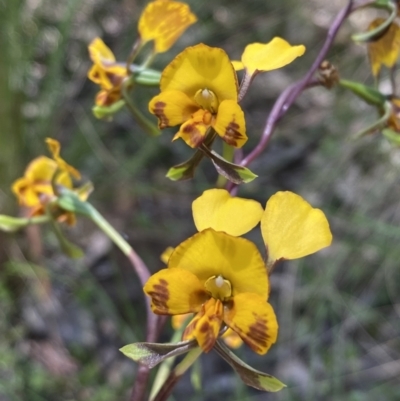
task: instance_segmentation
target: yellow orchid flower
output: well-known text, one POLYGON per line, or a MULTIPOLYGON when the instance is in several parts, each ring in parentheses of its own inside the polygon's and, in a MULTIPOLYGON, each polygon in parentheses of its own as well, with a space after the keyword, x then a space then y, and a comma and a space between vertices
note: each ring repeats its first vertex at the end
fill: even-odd
POLYGON ((185 330, 183 336, 184 341, 195 338, 204 352, 210 351, 214 345, 223 324, 230 326, 251 349, 260 354, 265 354, 277 338, 278 326, 275 314, 272 307, 267 301, 269 290, 269 280, 262 257, 253 243, 243 238, 234 237, 223 232, 217 232, 210 228, 197 234, 180 244, 174 251, 169 259, 168 267, 151 276, 144 288, 145 293, 151 297, 151 307, 155 314, 179 315, 189 313, 196 314, 185 330))
MULTIPOLYGON (((27 167, 23 177, 16 180, 12 186, 12 190, 18 199, 20 205, 27 208, 29 217, 45 214, 46 205, 57 196, 54 192, 54 186, 62 186, 69 189, 73 189, 72 177, 80 180, 80 173, 73 167, 64 161, 60 156, 60 146, 59 142, 47 137, 46 142, 53 157, 52 159, 44 156, 36 157, 27 167)), ((75 217, 72 213, 59 211, 58 221, 65 221, 71 225, 75 223, 75 217)), ((80 197, 84 200, 88 197, 89 193, 80 193, 80 197)))
MULTIPOLYGON (((221 337, 230 348, 236 349, 240 347, 243 342, 239 336, 232 329, 228 328, 225 333, 221 337)), ((171 323, 174 330, 179 330, 189 317, 193 315, 189 313, 188 314, 176 315, 172 316, 171 323)), ((160 257, 163 263, 168 264, 169 259, 175 249, 172 247, 168 247, 163 252, 160 257)))
MULTIPOLYGON (((221 337, 230 348, 236 349, 240 347, 243 342, 236 332, 229 328, 225 332, 221 337)), ((189 317, 193 315, 189 313, 188 314, 176 315, 172 316, 171 323, 174 330, 179 330, 189 317)), ((160 258, 165 264, 168 264, 169 259, 175 249, 172 247, 167 247, 161 255, 160 258)))
MULTIPOLYGON (((175 1, 163 0, 155 0, 147 5, 142 14, 139 21, 138 28, 142 45, 149 41, 154 41, 154 52, 159 53, 167 51, 187 28, 197 20, 187 4, 175 1)), ((125 64, 117 62, 113 53, 105 44, 101 39, 97 37, 88 46, 89 54, 93 64, 92 68, 88 71, 88 78, 92 81, 100 86, 101 90, 96 96, 95 103, 98 106, 110 106, 118 101, 122 98, 121 89, 122 83, 129 73, 125 64)))
POLYGON ((227 54, 221 49, 199 44, 199 45, 187 48, 176 57, 164 70, 161 77, 160 85, 161 93, 153 98, 149 104, 149 111, 158 117, 160 128, 182 125, 173 139, 182 138, 187 144, 193 148, 200 146, 211 128, 228 144, 238 148, 242 147, 247 140, 244 114, 238 103, 238 84, 235 72, 227 54))
MULTIPOLYGON (((372 72, 375 77, 379 75, 382 65, 390 68, 394 67, 399 56, 400 48, 400 28, 396 23, 392 23, 382 36, 381 36, 376 40, 368 42, 368 53, 371 65, 372 72)), ((381 18, 377 18, 368 26, 368 32, 383 24, 385 20, 381 18)))
MULTIPOLYGON (((262 354, 267 352, 269 348, 276 340, 278 326, 272 307, 267 302, 269 291, 268 275, 264 261, 253 243, 237 236, 247 233, 261 221, 261 232, 268 249, 268 267, 282 259, 295 259, 311 254, 331 244, 332 237, 326 217, 321 210, 313 208, 301 197, 291 192, 278 192, 270 198, 264 211, 258 202, 247 199, 233 197, 224 189, 212 189, 206 191, 192 203, 192 208, 195 225, 200 232, 182 243, 176 249, 168 248, 161 257, 168 267, 153 275, 145 285, 144 290, 151 298, 152 309, 156 314, 179 315, 195 313, 194 317, 185 330, 183 336, 184 340, 195 338, 206 353, 213 347, 223 323, 229 327, 256 352, 262 354)), ((174 317, 173 324, 182 324, 181 317, 174 317)))
POLYGON ((100 86, 101 90, 97 95, 94 103, 99 106, 109 106, 121 99, 121 87, 123 80, 128 76, 126 67, 117 63, 114 55, 111 51, 100 38, 95 38, 90 44, 88 48, 90 57, 93 62, 93 66, 88 73, 88 78, 92 81, 100 86))
POLYGON ((304 45, 292 46, 282 38, 276 37, 266 44, 258 43, 254 43, 247 45, 243 53, 240 61, 233 61, 234 68, 237 70, 246 69, 246 73, 251 76, 258 72, 265 72, 281 68, 294 61, 298 57, 303 55, 305 51, 304 45))
POLYGON ((143 43, 150 41, 154 41, 154 53, 161 53, 169 50, 176 41, 188 27, 197 21, 196 16, 191 12, 190 7, 186 4, 178 1, 156 0, 147 5, 142 14, 139 21, 138 26, 140 37, 143 43))

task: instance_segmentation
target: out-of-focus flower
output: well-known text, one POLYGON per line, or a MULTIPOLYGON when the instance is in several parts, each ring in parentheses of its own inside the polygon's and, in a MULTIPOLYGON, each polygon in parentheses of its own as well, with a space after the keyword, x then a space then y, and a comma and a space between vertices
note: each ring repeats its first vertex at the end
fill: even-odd
POLYGON ((221 49, 200 44, 193 47, 188 47, 175 58, 163 71, 160 83, 161 93, 150 101, 149 110, 158 117, 160 129, 180 125, 180 129, 173 139, 181 138, 190 146, 195 148, 201 145, 212 127, 227 144, 240 148, 247 141, 244 114, 238 103, 238 86, 236 74, 226 53, 221 49))
MULTIPOLYGON (((53 190, 59 186, 74 190, 73 186, 72 177, 76 179, 80 179, 80 173, 61 158, 60 153, 60 146, 59 142, 47 137, 46 142, 53 157, 52 159, 45 156, 41 156, 33 160, 27 167, 23 177, 16 180, 12 186, 12 190, 17 197, 20 205, 28 208, 28 216, 36 216, 46 214, 46 205, 58 195, 53 190)), ((57 220, 64 221, 71 225, 75 223, 75 218, 74 214, 69 212, 57 210, 57 220)), ((79 192, 79 195, 83 201, 88 198, 89 192, 79 192)))
MULTIPOLYGON (((375 77, 378 76, 382 66, 383 65, 389 68, 393 68, 399 56, 400 48, 400 28, 396 23, 392 23, 387 30, 385 30, 381 36, 374 40, 368 42, 368 53, 371 65, 372 72, 375 77)), ((385 20, 381 18, 377 18, 369 24, 368 31, 373 30, 383 24, 385 20)))
POLYGON ((140 18, 138 26, 140 37, 143 43, 150 41, 154 41, 154 53, 161 53, 170 49, 176 41, 188 27, 197 21, 196 16, 191 12, 190 7, 186 4, 178 1, 160 0, 155 0, 147 5, 140 18))
POLYGON ((100 38, 95 38, 90 44, 88 48, 90 57, 93 63, 93 65, 88 74, 88 78, 100 86, 101 90, 96 96, 95 103, 99 106, 110 106, 122 98, 121 87, 123 81, 127 76, 128 74, 125 66, 117 63, 114 55, 111 51, 100 38))

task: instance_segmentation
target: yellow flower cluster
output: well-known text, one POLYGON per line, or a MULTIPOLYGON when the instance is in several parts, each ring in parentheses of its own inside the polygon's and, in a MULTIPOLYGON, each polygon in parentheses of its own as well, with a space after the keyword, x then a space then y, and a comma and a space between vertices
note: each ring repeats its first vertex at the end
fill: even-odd
MULTIPOLYGON (((23 177, 16 180, 12 186, 12 190, 18 199, 20 205, 26 208, 28 217, 37 216, 46 214, 46 208, 57 196, 57 189, 63 187, 74 190, 72 178, 81 179, 80 173, 61 158, 60 153, 60 143, 53 139, 47 137, 46 142, 52 157, 41 156, 34 159, 27 167, 23 177)), ((58 221, 64 221, 71 226, 75 223, 75 216, 73 213, 61 210, 56 210, 55 213, 58 221)), ((81 199, 86 200, 89 195, 88 190, 80 191, 76 189, 81 199)))
MULTIPOLYGON (((178 1, 160 0, 156 0, 149 3, 144 10, 141 16, 138 24, 139 38, 136 45, 139 49, 147 43, 153 41, 153 46, 152 52, 155 54, 164 52, 170 49, 176 41, 187 28, 197 20, 187 4, 178 1)), ((89 44, 89 54, 92 61, 93 65, 88 74, 89 79, 100 86, 101 91, 97 94, 95 102, 97 106, 109 106, 121 99, 121 86, 123 82, 131 73, 126 63, 119 63, 110 49, 104 43, 100 38, 96 38, 89 44)))
MULTIPOLYGON (((274 311, 268 300, 270 289, 268 270, 278 261, 284 259, 295 259, 311 254, 331 244, 332 237, 326 217, 321 210, 312 208, 303 198, 291 192, 279 192, 272 196, 267 203, 265 209, 257 201, 233 197, 225 190, 213 189, 205 192, 193 202, 192 208, 195 225, 199 232, 177 246, 168 257, 168 266, 152 276, 145 285, 144 290, 151 299, 153 313, 171 315, 195 314, 183 333, 183 340, 196 339, 201 348, 206 352, 210 351, 219 337, 221 329, 227 326, 254 351, 264 355, 277 339, 278 325, 274 311), (255 227, 260 222, 261 232, 267 251, 267 264, 255 244, 241 236, 255 227)), ((235 340, 235 346, 240 344, 235 340)))

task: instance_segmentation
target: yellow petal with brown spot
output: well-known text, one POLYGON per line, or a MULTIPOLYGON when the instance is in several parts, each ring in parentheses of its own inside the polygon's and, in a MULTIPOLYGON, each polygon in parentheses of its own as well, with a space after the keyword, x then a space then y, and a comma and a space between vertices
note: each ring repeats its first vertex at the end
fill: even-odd
POLYGON ((88 73, 88 78, 93 82, 99 85, 103 89, 110 90, 113 86, 104 69, 95 64, 91 67, 91 68, 88 73))
POLYGON ((269 282, 264 262, 255 244, 243 238, 238 237, 234 237, 223 232, 217 232, 210 228, 196 234, 176 247, 169 260, 168 267, 177 267, 191 272, 199 279, 203 286, 210 277, 221 275, 224 280, 228 280, 231 285, 233 295, 243 292, 252 292, 260 295, 266 300, 269 292, 269 282))
MULTIPOLYGON (((399 56, 400 48, 400 28, 396 23, 392 23, 388 29, 384 33, 384 34, 374 41, 368 42, 368 53, 371 65, 372 72, 374 76, 378 75, 383 64, 390 69, 395 65, 399 56)), ((369 25, 368 30, 373 30, 382 24, 385 20, 382 18, 377 18, 369 25)))
POLYGON ((265 354, 271 346, 276 342, 278 330, 278 323, 272 306, 262 297, 256 294, 250 293, 242 293, 235 296, 232 301, 230 306, 225 306, 223 319, 225 323, 237 333, 241 338, 251 349, 259 354, 265 354))
POLYGON ((260 221, 263 213, 263 209, 260 203, 253 200, 236 197, 232 197, 229 192, 223 189, 211 189, 206 191, 192 203, 192 209, 194 222, 198 231, 201 231, 207 228, 211 228, 217 231, 222 231, 234 236, 240 236, 246 233, 256 226, 260 221))
POLYGON ((268 259, 271 261, 282 259, 296 259, 313 253, 331 244, 332 238, 328 222, 324 214, 321 210, 314 208, 300 196, 291 192, 278 192, 268 200, 264 213, 261 220, 261 229, 263 238, 268 250, 269 255, 268 259))
POLYGON ((185 3, 174 1, 156 0, 148 4, 141 15, 138 25, 140 36, 143 42, 154 40, 154 52, 159 53, 167 51, 190 25, 197 21, 196 16, 190 11, 190 7, 185 3))
POLYGON ((57 169, 57 163, 48 157, 42 156, 36 158, 28 164, 23 177, 15 181, 12 186, 12 190, 17 197, 20 204, 29 207, 35 207, 41 204, 40 195, 53 195, 53 189, 51 185, 51 181, 57 169))
MULTIPOLYGON (((15 181, 12 186, 12 191, 17 197, 20 205, 28 207, 33 207, 41 203, 38 194, 33 188, 33 186, 31 182, 25 178, 20 178, 15 181)), ((50 185, 49 187, 50 191, 51 189, 50 185)))
POLYGON ((116 86, 118 87, 112 87, 111 89, 107 90, 101 90, 96 96, 95 100, 95 104, 99 106, 109 106, 121 99, 122 95, 120 86, 116 86))
POLYGON ((183 334, 182 340, 189 340, 195 338, 204 352, 209 352, 213 347, 218 337, 222 322, 223 310, 223 305, 221 301, 211 298, 203 305, 200 311, 192 320, 188 325, 183 334))
POLYGON ((183 124, 173 138, 175 140, 181 137, 186 143, 186 144, 193 148, 196 148, 202 144, 205 138, 211 122, 212 116, 210 112, 200 109, 194 113, 190 119, 183 124))
POLYGON ((269 71, 283 67, 295 60, 298 57, 303 55, 305 51, 304 45, 292 46, 282 38, 276 37, 266 44, 258 43, 254 43, 247 45, 242 55, 241 61, 246 69, 247 73, 251 75, 257 71, 269 71))
POLYGON ((178 55, 175 58, 164 70, 161 77, 160 84, 161 91, 174 90, 186 93, 189 97, 193 99, 197 91, 202 89, 206 89, 214 94, 219 102, 228 99, 237 101, 238 91, 237 77, 231 62, 225 51, 219 48, 214 48, 203 44, 201 44, 187 48, 178 55))
POLYGON ((156 115, 159 120, 159 128, 162 129, 168 127, 172 127, 181 124, 191 118, 191 115, 196 112, 199 108, 185 93, 173 90, 175 91, 169 91, 163 92, 152 98, 149 104, 149 112, 156 115))
POLYGON ((179 268, 163 269, 151 276, 144 287, 144 292, 151 297, 151 307, 153 312, 157 314, 165 314, 172 315, 176 314, 193 313, 198 312, 207 298, 204 287, 196 276, 190 272, 179 268))
POLYGON ((222 139, 228 144, 236 148, 241 148, 247 141, 245 121, 244 114, 241 108, 237 102, 232 100, 225 100, 219 105, 217 117, 215 121, 212 125, 215 130, 222 139))

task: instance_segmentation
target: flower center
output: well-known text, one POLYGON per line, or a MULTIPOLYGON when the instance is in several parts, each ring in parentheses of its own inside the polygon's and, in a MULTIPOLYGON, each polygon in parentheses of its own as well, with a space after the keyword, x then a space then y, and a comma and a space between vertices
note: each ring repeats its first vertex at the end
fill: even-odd
POLYGON ((211 113, 215 113, 218 109, 219 104, 218 100, 216 96, 213 92, 206 88, 204 89, 199 89, 196 93, 194 97, 194 99, 200 107, 211 112, 211 113))
POLYGON ((232 291, 231 283, 220 275, 216 276, 211 276, 205 283, 205 287, 207 292, 215 299, 220 299, 218 300, 224 301, 231 297, 232 291))

